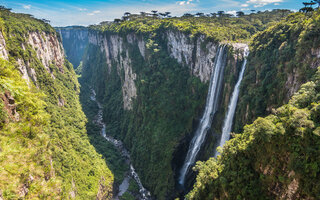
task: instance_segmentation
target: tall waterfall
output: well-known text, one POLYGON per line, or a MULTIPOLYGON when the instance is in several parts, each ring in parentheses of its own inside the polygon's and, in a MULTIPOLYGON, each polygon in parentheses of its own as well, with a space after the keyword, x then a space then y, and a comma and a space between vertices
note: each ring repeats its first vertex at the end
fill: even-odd
MULTIPOLYGON (((239 93, 240 85, 243 78, 244 73, 247 61, 247 57, 249 53, 249 50, 248 45, 244 50, 244 60, 238 80, 236 84, 233 92, 230 101, 228 108, 227 114, 225 118, 223 126, 221 139, 219 145, 222 148, 225 143, 225 142, 229 140, 233 122, 233 120, 237 104, 239 93)), ((216 158, 219 154, 219 152, 217 151, 215 151, 215 156, 216 158)))
POLYGON ((197 155, 205 139, 207 132, 210 128, 212 121, 213 116, 217 110, 218 101, 222 83, 224 69, 226 62, 225 50, 225 46, 220 46, 217 55, 215 59, 215 64, 214 71, 211 76, 209 89, 206 104, 205 110, 195 134, 190 144, 186 158, 182 168, 180 172, 179 183, 180 185, 184 185, 186 175, 189 170, 191 165, 195 163, 197 155))

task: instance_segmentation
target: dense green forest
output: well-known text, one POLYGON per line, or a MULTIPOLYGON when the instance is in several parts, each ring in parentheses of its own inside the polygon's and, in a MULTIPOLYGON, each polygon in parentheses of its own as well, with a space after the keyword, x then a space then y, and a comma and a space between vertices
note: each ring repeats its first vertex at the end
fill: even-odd
MULTIPOLYGON (((0 29, 6 43, 6 50, 9 54, 9 61, 0 59, 0 197, 6 199, 67 199, 71 198, 84 199, 111 199, 112 192, 113 175, 107 166, 105 162, 90 143, 87 135, 86 126, 87 119, 82 110, 78 95, 80 90, 76 75, 71 64, 67 60, 63 60, 63 66, 53 62, 49 65, 50 73, 43 65, 37 54, 38 49, 33 49, 28 41, 29 33, 38 33, 44 40, 57 41, 57 34, 53 28, 42 20, 38 20, 29 15, 12 13, 8 9, 0 8, 0 29), (19 59, 23 61, 30 71, 34 71, 33 81, 27 82, 20 73, 19 59)), ((59 42, 55 48, 61 48, 59 42)))
POLYGON ((319 10, 312 14, 296 13, 292 14, 284 20, 262 32, 260 32, 253 37, 250 46, 250 53, 247 70, 242 85, 235 122, 235 130, 238 132, 242 130, 243 125, 250 123, 259 116, 265 116, 271 112, 273 108, 279 107, 288 101, 295 91, 313 75, 319 65, 318 56, 316 50, 320 44, 319 30, 320 20, 319 10))
MULTIPOLYGON (((130 153, 130 159, 142 182, 154 199, 172 199, 186 195, 187 199, 319 199, 320 146, 320 60, 320 10, 304 13, 285 10, 274 10, 247 14, 241 13, 236 17, 221 13, 217 15, 187 14, 180 17, 168 17, 169 13, 155 14, 131 14, 127 12, 123 18, 86 27, 78 26, 52 28, 46 19, 37 19, 27 14, 16 14, 0 5, 0 47, 5 46, 0 53, 0 199, 112 199, 118 193, 117 189, 129 172, 128 160, 110 143, 101 135, 101 128, 97 123, 98 104, 91 99, 92 89, 96 91, 97 100, 103 107, 103 121, 106 125, 107 134, 122 141, 130 153), (206 102, 210 78, 220 45, 225 46, 226 64, 223 69, 222 85, 217 100, 218 107, 199 155, 194 174, 190 173, 184 189, 176 182, 191 140, 200 121, 206 102), (217 158, 212 158, 215 146, 219 138, 231 95, 244 60, 243 49, 248 43, 250 52, 241 88, 234 126, 236 134, 232 133, 232 139, 228 141, 217 158), (2 53, 7 52, 8 58, 2 53)), ((139 194, 139 185, 131 177, 128 190, 121 196, 121 200, 135 199, 139 194)))
POLYGON ((174 148, 181 137, 187 133, 190 133, 192 128, 192 116, 196 116, 195 112, 200 112, 199 106, 202 105, 205 98, 205 85, 200 83, 200 79, 190 76, 187 68, 182 67, 175 60, 167 56, 167 54, 161 51, 152 54, 149 61, 145 62, 137 49, 131 47, 130 53, 135 71, 139 74, 139 79, 136 83, 138 88, 137 95, 138 97, 133 106, 132 111, 123 110, 123 104, 121 87, 121 76, 118 76, 117 68, 113 64, 110 74, 106 73, 107 68, 103 53, 97 47, 89 46, 90 59, 83 63, 84 67, 82 72, 81 83, 92 83, 98 92, 104 105, 104 119, 107 125, 107 133, 123 140, 129 149, 132 156, 134 164, 145 183, 147 187, 153 188, 155 193, 164 197, 167 191, 174 189, 174 182, 170 162, 172 159, 174 148), (98 78, 101 74, 105 74, 105 79, 98 78), (203 91, 198 93, 192 93, 192 89, 198 91, 203 91), (168 174, 170 174, 170 178, 168 181, 168 174))
MULTIPOLYGON (((242 16, 238 18, 222 17, 176 17, 163 19, 138 15, 131 15, 128 19, 112 23, 103 21, 100 25, 89 26, 89 36, 93 42, 98 38, 105 38, 102 43, 106 46, 100 47, 90 43, 84 54, 80 82, 83 86, 82 93, 89 93, 89 87, 95 88, 99 101, 104 105, 104 120, 107 125, 107 133, 122 140, 130 151, 135 166, 144 184, 152 193, 158 199, 172 198, 177 195, 175 189, 175 177, 179 166, 176 162, 183 162, 183 158, 176 158, 179 146, 183 141, 185 146, 182 151, 186 151, 187 147, 205 103, 208 86, 208 82, 201 82, 199 78, 191 75, 189 70, 184 63, 178 63, 176 59, 170 58, 167 44, 168 40, 164 37, 167 30, 188 35, 191 44, 195 43, 201 36, 206 37, 199 47, 205 52, 208 43, 249 41, 250 37, 257 32, 265 29, 289 14, 289 10, 274 10, 242 16), (133 71, 137 76, 134 82, 137 89, 137 95, 132 104, 132 109, 124 110, 123 89, 126 78, 125 72, 126 68, 124 63, 127 58, 133 71), (138 44, 129 40, 127 36, 132 34, 146 42, 145 55, 141 55, 138 44), (107 55, 119 46, 108 46, 121 40, 119 54, 109 62, 107 55)), ((241 63, 241 58, 234 58, 235 52, 231 47, 228 51, 229 58, 225 73, 225 88, 221 102, 222 107, 218 114, 218 118, 223 118, 241 63)), ((88 97, 82 100, 85 106, 91 104, 88 97)), ((211 138, 211 143, 206 148, 210 151, 215 141, 211 138)), ((220 127, 223 122, 217 122, 216 128, 220 127)), ((194 51, 193 63, 197 59, 194 51)), ((211 155, 207 151, 206 156, 211 155)))
MULTIPOLYGON (((318 199, 320 195, 320 189, 318 185, 320 167, 319 158, 319 111, 320 67, 317 71, 317 56, 313 54, 312 49, 319 47, 319 11, 309 15, 298 13, 292 14, 285 20, 256 35, 251 43, 251 54, 246 77, 242 86, 242 92, 245 97, 240 98, 240 112, 244 103, 250 104, 250 113, 255 113, 249 120, 256 119, 253 123, 244 127, 243 133, 235 135, 224 147, 222 155, 217 158, 211 158, 205 162, 199 162, 194 169, 198 172, 197 181, 192 191, 187 195, 187 199, 258 199, 308 199, 318 199), (293 70, 296 74, 298 85, 290 85, 290 87, 299 86, 307 80, 311 80, 302 85, 300 90, 294 95, 288 103, 276 109, 265 111, 266 105, 279 106, 290 96, 284 83, 293 70), (273 113, 265 118, 256 117, 265 115, 267 113, 273 113)), ((246 114, 242 113, 242 117, 246 114)))
POLYGON ((240 17, 231 17, 227 15, 223 15, 219 17, 211 17, 203 16, 197 17, 191 16, 187 16, 168 18, 162 18, 139 15, 131 15, 123 21, 115 23, 102 22, 100 25, 93 25, 89 27, 92 29, 104 32, 121 33, 123 34, 133 32, 141 34, 146 34, 150 33, 155 34, 159 31, 171 29, 183 32, 190 33, 192 37, 198 35, 205 35, 208 39, 212 39, 216 41, 224 41, 228 42, 233 41, 246 41, 256 32, 263 30, 272 24, 277 22, 292 12, 289 10, 273 10, 271 11, 267 11, 255 13, 248 15, 244 15, 240 17))
POLYGON ((311 81, 303 84, 301 88, 291 99, 289 103, 273 111, 273 114, 266 117, 255 120, 253 124, 245 126, 243 134, 236 134, 224 147, 222 155, 217 158, 211 158, 205 162, 198 162, 195 170, 199 171, 194 189, 188 194, 187 199, 255 199, 274 199, 278 198, 291 199, 318 199, 320 196, 319 180, 320 162, 319 158, 320 152, 319 148, 320 142, 319 126, 320 84, 320 67, 317 72, 313 77, 311 81))

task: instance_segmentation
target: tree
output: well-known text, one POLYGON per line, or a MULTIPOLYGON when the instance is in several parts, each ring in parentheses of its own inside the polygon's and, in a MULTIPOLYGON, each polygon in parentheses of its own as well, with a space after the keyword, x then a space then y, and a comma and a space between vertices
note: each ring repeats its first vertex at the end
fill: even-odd
POLYGON ((140 12, 141 17, 142 16, 146 16, 146 12, 140 12))
POLYGON ((186 13, 182 16, 185 17, 193 17, 193 15, 189 13, 186 13))
POLYGON ((200 17, 204 15, 204 13, 199 12, 195 14, 196 16, 200 17))
POLYGON ((166 15, 165 13, 159 13, 159 15, 163 17, 163 18, 167 16, 166 15))
POLYGON ((236 16, 239 17, 246 15, 243 13, 245 12, 239 11, 237 13, 236 11, 236 16))
POLYGON ((249 11, 253 12, 252 13, 254 13, 256 10, 253 9, 249 11))
POLYGON ((299 11, 301 12, 308 13, 314 11, 313 7, 312 6, 316 4, 316 3, 312 1, 310 2, 303 2, 303 4, 305 7, 300 9, 299 11))
POLYGON ((117 23, 121 22, 121 19, 116 18, 115 20, 114 18, 114 22, 117 23))
POLYGON ((41 21, 43 21, 45 23, 50 23, 50 20, 45 19, 41 19, 41 21))
POLYGON ((2 10, 11 11, 12 9, 11 8, 7 8, 4 6, 0 6, 0 10, 2 10))
POLYGON ((150 11, 152 12, 152 16, 155 17, 159 16, 158 15, 157 12, 159 11, 154 10, 150 11))
POLYGON ((224 11, 218 11, 217 13, 219 17, 222 17, 224 15, 224 11))
POLYGON ((210 13, 211 17, 216 17, 218 15, 215 13, 210 13))
POLYGON ((167 18, 171 13, 172 12, 170 12, 165 12, 167 18))

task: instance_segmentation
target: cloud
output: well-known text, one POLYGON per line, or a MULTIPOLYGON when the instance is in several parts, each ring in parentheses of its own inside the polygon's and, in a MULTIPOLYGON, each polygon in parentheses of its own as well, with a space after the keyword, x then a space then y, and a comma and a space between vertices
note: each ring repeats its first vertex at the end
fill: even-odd
POLYGON ((78 8, 79 11, 87 11, 87 9, 85 8, 78 8))
POLYGON ((23 8, 29 10, 31 9, 31 5, 23 5, 23 8))
POLYGON ((100 10, 96 10, 92 12, 87 14, 87 15, 92 16, 96 14, 98 14, 102 12, 100 10))
POLYGON ((269 4, 276 4, 284 1, 282 0, 249 0, 245 2, 248 4, 253 4, 254 7, 261 7, 265 6, 269 4))
MULTIPOLYGON (((177 1, 177 4, 180 5, 190 5, 193 0, 189 0, 185 1, 177 1)), ((199 2, 198 0, 197 2, 199 2)))
POLYGON ((230 14, 236 16, 237 11, 233 10, 232 11, 228 11, 225 13, 230 14))
POLYGON ((248 4, 242 4, 239 6, 244 7, 248 7, 250 5, 248 4))

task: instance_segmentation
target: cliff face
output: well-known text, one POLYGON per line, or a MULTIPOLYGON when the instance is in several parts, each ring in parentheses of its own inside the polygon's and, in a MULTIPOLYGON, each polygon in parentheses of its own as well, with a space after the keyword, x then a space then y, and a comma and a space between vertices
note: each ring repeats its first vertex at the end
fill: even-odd
POLYGON ((52 34, 47 34, 44 32, 30 32, 28 35, 28 42, 36 52, 37 57, 42 63, 48 72, 50 72, 49 65, 53 64, 58 67, 61 72, 63 72, 64 57, 64 53, 62 45, 58 40, 57 36, 52 34))
POLYGON ((211 42, 205 42, 205 36, 201 36, 194 40, 190 40, 190 35, 179 32, 169 31, 165 34, 168 41, 168 50, 171 56, 176 59, 179 63, 183 64, 190 68, 191 73, 195 76, 199 77, 202 82, 208 82, 213 69, 214 63, 214 59, 216 55, 219 44, 211 42))
MULTIPOLYGON (((23 50, 26 50, 26 45, 30 45, 35 52, 36 56, 49 74, 54 80, 55 76, 53 74, 52 67, 49 66, 54 66, 58 68, 61 73, 63 73, 63 66, 65 61, 64 55, 64 51, 61 43, 55 34, 43 32, 28 32, 26 36, 26 43, 22 43, 21 46, 23 50)), ((19 69, 23 77, 27 82, 29 86, 31 80, 37 86, 37 75, 34 67, 31 67, 30 63, 31 62, 22 58, 17 58, 17 64, 19 65, 19 69)))
POLYGON ((67 59, 72 63, 74 68, 77 68, 80 64, 83 55, 88 43, 88 29, 84 27, 78 26, 73 26, 69 27, 57 27, 56 29, 57 31, 60 35, 63 42, 66 55, 67 55, 67 59))
POLYGON ((3 34, 0 30, 0 55, 3 59, 8 60, 8 54, 6 50, 6 42, 4 38, 3 34))
MULTIPOLYGON (((202 35, 192 38, 190 34, 168 29, 154 36, 134 33, 120 34, 109 32, 89 31, 88 39, 89 45, 83 61, 82 82, 91 85, 97 92, 97 96, 104 105, 104 120, 106 121, 108 133, 123 140, 130 151, 136 168, 145 186, 159 199, 174 198, 175 177, 179 167, 177 156, 182 160, 189 143, 205 102, 210 77, 214 69, 214 60, 219 46, 217 42, 211 40, 202 35)), ((217 116, 215 137, 208 133, 208 139, 211 143, 206 144, 201 158, 206 159, 210 156, 212 145, 220 135, 221 128, 218 122, 223 120, 231 93, 239 72, 242 59, 242 49, 245 45, 237 44, 226 44, 228 56, 227 66, 225 72, 225 82, 219 103, 221 107, 217 116)))
POLYGON ((136 75, 133 71, 132 66, 132 61, 129 55, 128 45, 132 45, 136 44, 139 48, 141 56, 145 55, 144 49, 145 51, 145 46, 144 42, 141 38, 139 39, 134 35, 129 35, 125 38, 128 43, 124 43, 123 38, 117 35, 104 36, 96 33, 89 33, 89 45, 93 45, 98 47, 105 56, 108 72, 110 74, 112 65, 115 65, 117 70, 118 75, 121 77, 122 87, 123 107, 126 111, 132 109, 132 103, 134 98, 136 98, 137 93, 136 84, 135 86, 136 75))
POLYGON ((112 198, 112 190, 113 176, 103 160, 90 143, 86 135, 86 118, 82 111, 78 95, 80 91, 76 75, 70 63, 65 59, 63 47, 54 29, 48 24, 24 14, 12 13, 4 8, 0 8, 0 119, 0 165, 6 170, 0 170, 0 197, 6 199, 37 199, 41 198, 56 199, 93 199, 112 198))

